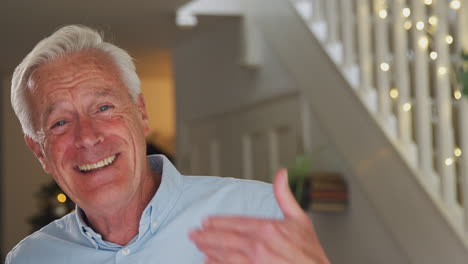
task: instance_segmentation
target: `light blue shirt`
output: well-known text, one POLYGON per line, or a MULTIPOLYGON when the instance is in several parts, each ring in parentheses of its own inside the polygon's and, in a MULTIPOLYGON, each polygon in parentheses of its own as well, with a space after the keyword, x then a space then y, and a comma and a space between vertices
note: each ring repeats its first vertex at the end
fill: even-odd
POLYGON ((83 219, 83 211, 79 209, 51 223, 23 240, 9 252, 6 258, 6 264, 24 264, 28 263, 43 264, 123 263, 173 263, 177 264, 192 263, 203 263, 203 255, 188 238, 188 234, 191 230, 200 227, 202 220, 209 216, 216 215, 239 215, 272 218, 282 218, 282 214, 277 204, 272 191, 272 185, 256 181, 241 180, 232 178, 211 177, 203 176, 182 176, 170 162, 167 158, 161 155, 148 156, 151 168, 162 175, 162 180, 160 186, 155 195, 145 209, 140 220, 139 232, 125 247, 103 240, 101 236, 85 223, 83 219))

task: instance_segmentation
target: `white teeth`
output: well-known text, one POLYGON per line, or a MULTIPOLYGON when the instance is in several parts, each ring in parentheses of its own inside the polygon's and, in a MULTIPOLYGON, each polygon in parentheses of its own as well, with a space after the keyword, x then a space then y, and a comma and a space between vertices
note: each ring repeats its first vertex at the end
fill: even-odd
POLYGON ((117 155, 113 155, 111 156, 106 158, 96 163, 90 164, 79 165, 78 168, 81 171, 87 171, 95 169, 101 168, 110 164, 115 160, 116 156, 117 155))

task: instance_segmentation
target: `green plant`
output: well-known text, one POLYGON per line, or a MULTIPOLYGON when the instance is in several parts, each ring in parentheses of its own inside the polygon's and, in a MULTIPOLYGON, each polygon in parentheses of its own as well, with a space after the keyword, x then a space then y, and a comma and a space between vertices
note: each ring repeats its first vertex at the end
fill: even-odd
POLYGON ((288 174, 289 184, 292 191, 296 199, 301 206, 305 206, 304 203, 304 189, 312 168, 311 160, 310 156, 302 155, 296 157, 292 166, 288 168, 288 174))

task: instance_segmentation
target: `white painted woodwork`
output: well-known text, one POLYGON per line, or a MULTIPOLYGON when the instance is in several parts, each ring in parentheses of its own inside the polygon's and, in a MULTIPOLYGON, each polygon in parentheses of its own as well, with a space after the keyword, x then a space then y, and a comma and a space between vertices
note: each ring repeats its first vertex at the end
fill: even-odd
POLYGON ((415 112, 415 138, 418 148, 418 154, 419 168, 423 171, 422 176, 429 179, 428 180, 435 190, 439 185, 439 179, 434 176, 433 153, 432 118, 431 119, 432 108, 432 104, 429 92, 429 74, 428 53, 427 46, 429 39, 424 30, 418 30, 416 27, 417 23, 423 23, 424 27, 427 27, 426 22, 426 15, 424 2, 420 0, 410 0, 410 4, 413 21, 413 27, 411 28, 412 38, 412 49, 414 53, 413 72, 415 81, 414 84, 414 90, 415 100, 413 108, 415 112))
MULTIPOLYGON (((297 82, 314 112, 318 117, 335 144, 350 163, 360 182, 385 220, 400 245, 404 248, 412 263, 442 263, 449 259, 451 263, 465 263, 468 256, 468 240, 461 231, 462 214, 451 209, 439 192, 437 183, 442 176, 434 171, 433 158, 434 149, 432 131, 432 122, 431 95, 429 85, 429 55, 426 47, 421 48, 417 41, 426 34, 416 29, 411 29, 411 46, 401 54, 399 64, 411 63, 414 76, 415 81, 410 83, 407 75, 398 81, 408 86, 405 97, 412 105, 416 117, 414 121, 407 115, 406 128, 402 134, 411 144, 411 125, 416 131, 415 135, 419 153, 419 166, 408 166, 408 159, 398 152, 406 148, 397 148, 400 136, 396 141, 390 139, 387 132, 375 122, 380 117, 369 118, 367 110, 353 91, 345 78, 336 77, 343 71, 325 46, 313 24, 310 28, 295 12, 295 8, 284 0, 258 0, 257 12, 262 31, 268 41, 275 49, 297 82), (322 61, 321 67, 313 67, 315 61, 322 61), (275 21, 275 17, 282 17, 281 23, 275 21), (260 8, 268 3, 269 9, 260 8), (320 86, 311 86, 312 83, 320 83, 320 86), (277 30, 285 33, 280 35, 276 34, 277 30), (412 52, 414 57, 405 57, 412 52), (414 102, 411 101, 411 95, 415 96, 414 102), (427 252, 437 252, 437 254, 427 254, 427 252), (365 137, 361 136, 365 130, 365 137)), ((361 73, 360 92, 364 87, 372 88, 372 74, 365 75, 378 69, 367 65, 364 61, 373 62, 369 58, 374 54, 369 40, 375 38, 374 31, 368 30, 376 24, 370 20, 370 5, 368 1, 356 0, 357 6, 359 65, 361 73)), ((408 1, 414 19, 427 21, 426 7, 423 1, 408 1)), ((398 41, 403 48, 406 44, 405 35, 393 27, 393 35, 400 35, 398 41)))
POLYGON ((299 98, 297 94, 292 94, 271 99, 265 102, 260 102, 252 106, 246 106, 233 111, 190 122, 187 126, 188 141, 193 143, 190 147, 190 170, 186 173, 200 175, 212 175, 253 179, 271 182, 277 169, 290 165, 294 160, 295 156, 299 154, 302 148, 298 148, 302 142, 301 131, 301 118, 299 98))
POLYGON ((369 95, 373 89, 372 80, 373 70, 372 63, 371 42, 371 38, 370 34, 371 28, 370 8, 369 5, 368 0, 357 0, 356 4, 357 14, 357 29, 358 41, 357 39, 358 47, 359 60, 360 76, 360 83, 359 90, 364 101, 369 95))
POLYGON ((452 91, 450 83, 450 73, 451 69, 450 60, 449 47, 446 41, 446 37, 448 34, 448 2, 443 0, 438 0, 434 2, 434 11, 438 18, 437 26, 435 31, 434 40, 434 51, 438 53, 438 57, 435 61, 434 71, 432 75, 435 76, 435 108, 437 112, 435 135, 436 161, 437 170, 441 177, 440 186, 443 200, 449 208, 453 208, 457 205, 456 196, 456 184, 454 148, 454 138, 452 112, 452 91))
POLYGON ((339 12, 337 1, 338 0, 326 0, 325 3, 325 16, 327 24, 327 37, 326 42, 330 44, 336 43, 339 39, 339 34, 338 27, 339 19, 338 21, 339 16, 338 12, 339 12))
POLYGON ((412 166, 416 167, 418 163, 417 160, 416 148, 412 136, 413 131, 412 122, 412 112, 411 108, 413 103, 411 97, 410 90, 409 65, 409 59, 407 55, 408 49, 408 34, 404 27, 404 23, 406 20, 403 14, 403 9, 407 8, 405 0, 395 0, 392 5, 393 19, 393 66, 392 70, 396 89, 398 90, 397 107, 396 111, 398 122, 398 134, 399 144, 405 156, 407 156, 412 166))
POLYGON ((376 82, 378 94, 378 111, 379 119, 386 130, 390 130, 390 120, 392 115, 391 106, 390 89, 389 72, 393 68, 390 60, 389 51, 389 42, 388 35, 389 37, 388 22, 388 11, 384 0, 373 0, 375 28, 374 33, 375 52, 376 76, 376 82), (386 16, 381 17, 383 12, 385 12, 386 16))
POLYGON ((341 21, 341 32, 343 43, 343 67, 346 68, 353 66, 355 62, 355 50, 354 35, 356 31, 355 28, 355 16, 353 16, 353 1, 342 0, 339 1, 341 13, 342 20, 341 21))
MULTIPOLYGON (((219 148, 233 149, 229 156, 242 156, 237 160, 243 167, 238 172, 244 177, 269 181, 281 163, 294 153, 311 151, 313 144, 309 137, 311 112, 317 113, 334 142, 346 158, 395 236, 414 263, 441 263, 450 256, 453 263, 466 262, 468 238, 465 234, 468 229, 468 161, 465 153, 457 160, 453 151, 457 143, 464 153, 468 150, 467 102, 464 98, 454 105, 453 88, 458 89, 453 80, 454 68, 459 67, 459 56, 462 46, 468 50, 466 7, 468 0, 461 0, 462 6, 459 10, 448 9, 450 1, 434 0, 430 4, 420 0, 326 0, 257 0, 249 2, 248 12, 243 14, 261 26, 254 31, 264 34, 294 78, 304 96, 296 102, 300 125, 266 125, 261 129, 247 129, 250 125, 239 125, 246 129, 227 130, 225 124, 217 124, 214 118, 208 122, 216 132, 208 142, 217 142, 219 148), (441 244, 450 248, 435 257, 427 256, 421 252, 434 252, 441 244), (239 150, 221 137, 230 133, 239 150), (431 29, 428 20, 431 15, 437 16, 437 26, 431 29), (398 93, 394 103, 388 94, 394 87, 398 93), (446 40, 448 33, 455 38, 451 47, 446 40), (303 148, 284 151, 291 148, 290 140, 303 148), (458 110, 457 121, 451 112, 455 106, 458 110), (411 14, 406 16, 402 13, 404 8, 410 8, 411 14), (429 58, 430 51, 437 52, 437 58, 429 58), (417 227, 411 224, 415 220, 425 224, 417 227), (420 237, 430 238, 418 244, 420 237), (454 133, 456 127, 458 133, 457 142, 454 133), (317 60, 323 64, 316 68, 317 60), (410 21, 412 27, 405 29, 410 21), (460 187, 456 181, 460 176, 460 187)), ((225 164, 227 157, 220 157, 218 167, 199 157, 193 157, 193 169, 204 173, 204 166, 211 166, 211 172, 219 171, 223 174, 234 169, 225 164)), ((204 121, 189 125, 190 134, 197 135, 204 131, 204 121)), ((193 146, 198 156, 203 148, 203 137, 196 136, 194 142, 201 142, 202 146, 193 146)), ((227 114, 223 119, 236 121, 235 114, 227 114)))
MULTIPOLYGON (((458 111, 459 121, 460 145, 461 150, 468 150, 468 99, 462 98, 459 103, 458 111)), ((459 160, 460 172, 460 182, 461 186, 460 189, 463 194, 468 193, 468 154, 463 152, 459 160)), ((463 212, 464 216, 468 216, 468 196, 466 195, 462 195, 462 201, 463 212)), ((463 225, 464 225, 464 234, 468 236, 468 217, 464 217, 463 225)))

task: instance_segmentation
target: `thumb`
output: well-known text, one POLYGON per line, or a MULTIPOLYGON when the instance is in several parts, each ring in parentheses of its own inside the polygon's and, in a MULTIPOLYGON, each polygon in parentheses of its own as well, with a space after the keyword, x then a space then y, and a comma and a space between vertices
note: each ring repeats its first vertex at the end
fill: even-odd
POLYGON ((309 219, 296 200, 290 189, 288 182, 287 170, 284 168, 277 170, 273 185, 275 197, 278 203, 280 208, 286 219, 294 219, 302 221, 309 221, 309 219))

